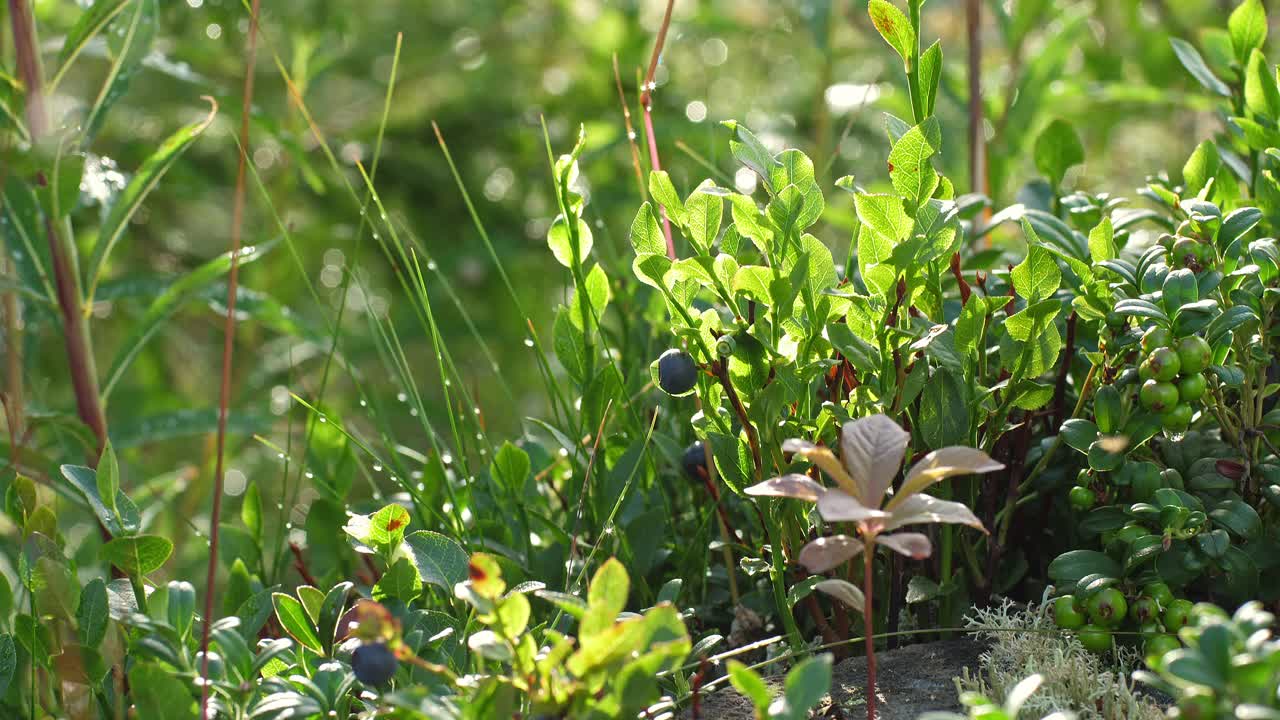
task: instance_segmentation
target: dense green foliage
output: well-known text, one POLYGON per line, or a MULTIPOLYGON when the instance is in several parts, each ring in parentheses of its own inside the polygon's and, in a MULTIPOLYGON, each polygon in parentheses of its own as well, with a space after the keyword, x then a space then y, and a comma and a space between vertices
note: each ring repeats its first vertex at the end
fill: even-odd
MULTIPOLYGON (((859 651, 957 632, 968 609, 1002 596, 1051 602, 1056 624, 1091 651, 1141 653, 1184 717, 1224 717, 1241 701, 1270 718, 1280 678, 1263 604, 1280 602, 1280 411, 1273 409, 1280 270, 1280 96, 1262 4, 1091 2, 985 3, 983 102, 966 107, 963 2, 679 3, 668 35, 660 4, 375 3, 356 15, 342 2, 273 2, 252 25, 249 2, 100 0, 73 4, 9 2, 0 89, 0 238, 4 239, 5 463, 0 471, 0 715, 193 719, 204 703, 219 717, 629 717, 681 712, 711 688, 732 684, 764 717, 799 718, 824 695, 834 661, 859 651), (235 301, 225 474, 215 485, 223 322, 235 301), (987 147, 974 166, 965 128, 976 112, 987 147), (660 62, 642 74, 655 34, 666 39, 660 62), (776 699, 758 674, 788 670, 776 699)), ((970 698, 973 713, 1016 717, 1020 698, 970 698)))

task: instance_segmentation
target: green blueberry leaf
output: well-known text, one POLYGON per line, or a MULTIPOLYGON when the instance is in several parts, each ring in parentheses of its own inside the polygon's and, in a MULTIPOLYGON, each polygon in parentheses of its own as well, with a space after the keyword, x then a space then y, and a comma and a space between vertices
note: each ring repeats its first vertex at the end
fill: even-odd
POLYGON ((144 534, 116 538, 105 544, 102 549, 103 556, 114 566, 131 575, 146 575, 162 567, 174 549, 172 542, 161 536, 144 534))
POLYGON ((455 584, 466 581, 468 574, 468 559, 465 550, 455 541, 441 534, 425 530, 412 533, 403 540, 414 564, 417 568, 423 583, 437 586, 451 592, 455 584))
POLYGON ((915 42, 915 33, 906 15, 894 5, 886 0, 870 0, 868 11, 874 26, 887 43, 899 54, 905 64, 910 62, 915 42))
POLYGON ((1084 162, 1085 154, 1083 146, 1077 134, 1070 124, 1060 119, 1055 119, 1042 131, 1035 142, 1034 153, 1035 164, 1040 173, 1049 180, 1052 186, 1056 188, 1060 186, 1067 171, 1072 167, 1084 162))

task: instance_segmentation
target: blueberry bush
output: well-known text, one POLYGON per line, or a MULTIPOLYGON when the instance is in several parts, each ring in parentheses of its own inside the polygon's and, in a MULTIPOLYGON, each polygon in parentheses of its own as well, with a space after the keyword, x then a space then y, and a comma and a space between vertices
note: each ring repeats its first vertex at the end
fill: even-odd
MULTIPOLYGON (((1218 3, 866 0, 757 4, 446 3, 429 9, 388 2, 355 17, 343 3, 122 0, 64 3, 9 0, 0 52, 0 265, 5 369, 0 574, 0 716, 30 718, 699 718, 709 692, 737 692, 760 718, 804 718, 824 700, 838 662, 865 657, 865 715, 877 717, 877 651, 974 632, 971 615, 1013 600, 1048 608, 1036 628, 1094 654, 1088 668, 1144 666, 1133 681, 1167 694, 1171 718, 1268 718, 1280 715, 1280 655, 1270 631, 1280 594, 1280 367, 1276 362, 1280 284, 1280 74, 1269 58, 1263 2, 1218 3), (449 39, 450 67, 408 27, 417 18, 449 39), (589 61, 569 68, 558 42, 586 45, 589 61), (743 101, 762 76, 775 94, 743 101), (877 60, 853 72, 849 48, 877 60)), ((1032 673, 1001 697, 963 693, 970 717, 1016 717, 1055 703, 1032 673)))

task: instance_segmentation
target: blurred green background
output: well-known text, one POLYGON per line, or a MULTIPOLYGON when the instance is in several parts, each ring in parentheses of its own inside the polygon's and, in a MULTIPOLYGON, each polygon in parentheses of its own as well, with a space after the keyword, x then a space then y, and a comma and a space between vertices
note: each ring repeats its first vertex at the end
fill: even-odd
MULTIPOLYGON (((292 232, 298 254, 278 247, 241 276, 250 291, 238 337, 232 470, 252 475, 276 454, 249 432, 285 446, 289 390, 311 398, 321 383, 330 327, 346 294, 340 352, 346 365, 333 370, 325 406, 359 428, 361 399, 394 405, 397 393, 372 340, 370 314, 390 317, 425 388, 438 388, 433 354, 346 185, 362 187, 356 162, 372 167, 398 37, 404 41, 375 179, 395 223, 421 243, 441 332, 494 431, 516 436, 522 418, 546 410, 524 322, 505 295, 431 128, 436 122, 540 336, 548 343, 553 308, 564 299, 567 277, 546 249, 545 233, 555 211, 542 120, 557 153, 568 151, 580 123, 588 135, 582 167, 598 254, 606 263, 629 252, 626 235, 640 196, 612 69, 613 55, 638 129, 637 77, 649 56, 665 2, 431 0, 273 0, 264 4, 250 155, 266 194, 250 183, 246 243, 277 238, 276 213, 292 232), (309 116, 336 154, 342 172, 334 173, 308 124, 309 116), (377 397, 359 398, 351 391, 350 372, 362 376, 377 397), (493 352, 488 358, 473 338, 460 305, 493 352), (281 72, 288 72, 307 112, 295 102, 281 72), (513 388, 515 408, 498 388, 513 388)), ((832 183, 850 173, 866 186, 886 182, 883 112, 907 115, 902 69, 867 19, 865 0, 679 0, 656 81, 654 115, 661 158, 682 193, 714 172, 720 184, 734 183, 722 119, 743 121, 775 150, 797 146, 814 156, 829 191, 825 240, 844 258, 852 204, 832 183)), ((1213 62, 1219 43, 1188 30, 1224 18, 1228 4, 1212 0, 983 1, 981 77, 992 166, 989 191, 996 209, 1014 202, 1034 171, 1030 148, 1038 131, 1057 116, 1072 121, 1086 143, 1088 162, 1072 185, 1130 197, 1153 167, 1174 173, 1215 121, 1168 46, 1170 34, 1193 39, 1213 62)), ((87 188, 110 191, 174 129, 207 113, 206 94, 219 103, 219 117, 149 199, 108 268, 115 285, 181 274, 228 249, 248 11, 234 0, 164 0, 155 48, 94 145, 102 161, 87 188)), ((222 304, 216 295, 188 307, 150 343, 111 398, 107 416, 117 443, 127 447, 147 418, 165 418, 174 439, 125 448, 133 473, 177 479, 165 493, 208 482, 220 357, 222 304)), ((938 109, 946 131, 943 171, 968 193, 965 2, 932 0, 925 6, 926 45, 939 37, 947 60, 938 109)), ((28 362, 33 407, 72 407, 60 337, 30 332, 28 362)), ((147 299, 123 297, 94 308, 99 368, 106 368, 147 299)), ((58 89, 54 105, 72 109, 91 100, 106 69, 105 46, 97 43, 58 89)), ((43 40, 54 52, 84 3, 50 0, 35 3, 43 40)), ((406 403, 399 412, 408 445, 423 439, 406 403)), ((181 501, 193 517, 208 493, 199 485, 181 501)), ((444 426, 449 409, 428 396, 433 422, 444 426)), ((624 280, 629 262, 609 267, 614 283, 624 280)))

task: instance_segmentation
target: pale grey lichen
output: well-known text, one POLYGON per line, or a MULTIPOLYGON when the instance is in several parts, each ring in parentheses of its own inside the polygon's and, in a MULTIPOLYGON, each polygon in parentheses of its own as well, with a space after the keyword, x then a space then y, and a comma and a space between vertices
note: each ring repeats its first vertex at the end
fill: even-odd
POLYGON ((1000 704, 1021 680, 1037 672, 1044 677, 1043 683, 1022 706, 1019 718, 1041 718, 1056 712, 1072 713, 1078 720, 1159 720, 1164 717, 1163 709, 1153 700, 1137 691, 1129 677, 1142 661, 1136 650, 1121 645, 1112 656, 1104 657, 1086 650, 1073 635, 1056 627, 1043 605, 1019 609, 1006 599, 1002 604, 984 609, 974 609, 966 625, 990 646, 980 657, 980 672, 955 679, 959 692, 978 692, 1000 704))

